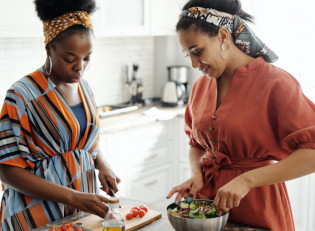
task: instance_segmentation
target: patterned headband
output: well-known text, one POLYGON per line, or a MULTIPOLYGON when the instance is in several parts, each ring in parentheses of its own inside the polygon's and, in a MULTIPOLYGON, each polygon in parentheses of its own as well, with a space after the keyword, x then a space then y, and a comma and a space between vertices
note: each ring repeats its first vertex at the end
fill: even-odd
POLYGON ((216 26, 226 28, 232 35, 235 43, 241 51, 255 58, 261 56, 268 62, 272 63, 278 60, 278 56, 259 39, 249 27, 242 18, 236 15, 232 15, 227 13, 218 11, 213 9, 198 7, 193 7, 185 10, 181 13, 180 18, 191 18, 195 19, 216 25, 216 26))
POLYGON ((87 28, 89 27, 93 29, 91 17, 87 12, 83 11, 73 11, 75 12, 70 12, 63 15, 57 17, 51 20, 45 21, 43 23, 43 28, 45 40, 44 42, 46 45, 52 41, 58 34, 70 27, 74 25, 82 25, 87 28))

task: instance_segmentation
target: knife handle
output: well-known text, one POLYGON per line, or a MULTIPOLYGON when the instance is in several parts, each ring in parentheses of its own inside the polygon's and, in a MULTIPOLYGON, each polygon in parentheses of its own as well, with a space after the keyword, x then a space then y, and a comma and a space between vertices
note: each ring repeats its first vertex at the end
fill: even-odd
POLYGON ((109 189, 109 194, 111 197, 115 197, 114 190, 110 183, 108 182, 107 182, 109 189))

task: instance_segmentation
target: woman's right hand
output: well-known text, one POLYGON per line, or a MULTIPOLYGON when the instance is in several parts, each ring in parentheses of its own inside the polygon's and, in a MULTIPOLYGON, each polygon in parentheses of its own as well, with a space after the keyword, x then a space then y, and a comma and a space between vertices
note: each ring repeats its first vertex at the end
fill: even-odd
POLYGON ((173 194, 177 193, 177 195, 175 199, 175 201, 179 201, 183 198, 186 199, 189 197, 193 197, 203 186, 204 185, 203 180, 203 176, 201 175, 195 175, 181 184, 176 186, 172 188, 167 197, 167 199, 171 198, 173 194))
POLYGON ((105 203, 108 203, 108 199, 105 197, 101 195, 94 193, 88 193, 80 192, 76 191, 71 199, 69 204, 78 209, 82 211, 97 215, 98 216, 102 218, 104 218, 108 212, 108 208, 105 203))

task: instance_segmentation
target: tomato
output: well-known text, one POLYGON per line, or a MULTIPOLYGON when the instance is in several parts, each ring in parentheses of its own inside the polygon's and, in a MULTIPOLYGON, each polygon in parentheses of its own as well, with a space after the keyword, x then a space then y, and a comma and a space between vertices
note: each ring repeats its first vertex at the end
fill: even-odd
POLYGON ((61 231, 63 230, 59 227, 55 227, 56 231, 61 231))
POLYGON ((69 223, 65 223, 61 226, 61 230, 64 231, 68 231, 69 227, 70 229, 71 227, 69 223))
POLYGON ((133 218, 133 214, 131 212, 126 214, 126 219, 129 220, 133 218))
POLYGON ((66 230, 69 231, 73 231, 75 230, 71 227, 70 227, 66 230))
POLYGON ((130 211, 133 215, 133 217, 135 217, 139 214, 139 210, 135 209, 131 209, 130 211))
POLYGON ((82 228, 76 228, 75 231, 84 231, 84 229, 82 228))
POLYGON ((139 212, 139 216, 141 217, 145 216, 146 212, 142 209, 140 209, 139 212))
POLYGON ((143 210, 147 213, 148 212, 148 208, 144 205, 140 205, 139 208, 143 210))
POLYGON ((56 231, 56 229, 54 228, 50 228, 49 231, 56 231))
POLYGON ((132 206, 131 210, 134 209, 139 210, 139 207, 135 207, 137 206, 133 207, 132 206))
POLYGON ((72 229, 74 227, 73 223, 68 223, 72 229))

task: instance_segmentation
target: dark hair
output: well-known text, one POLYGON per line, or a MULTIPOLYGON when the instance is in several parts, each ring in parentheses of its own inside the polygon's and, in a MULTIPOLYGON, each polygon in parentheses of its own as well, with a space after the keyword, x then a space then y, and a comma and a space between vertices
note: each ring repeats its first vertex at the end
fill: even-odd
MULTIPOLYGON (((241 0, 189 0, 184 6, 182 10, 186 10, 192 7, 196 7, 211 8, 220 11, 228 13, 233 15, 237 15, 244 20, 253 23, 253 16, 249 14, 242 10, 241 0)), ((218 26, 196 19, 183 17, 178 22, 176 26, 176 31, 182 30, 186 30, 192 26, 194 26, 194 31, 196 31, 207 34, 211 36, 217 35, 219 28, 218 26)))
MULTIPOLYGON (((34 0, 37 14, 41 21, 45 21, 50 20, 67 13, 73 11, 84 11, 91 14, 96 10, 96 5, 95 0, 34 0)), ((82 34, 90 32, 91 30, 90 28, 86 28, 82 25, 73 25, 67 29, 56 36, 49 44, 54 49, 56 42, 61 42, 65 38, 73 35, 74 34, 82 34)))

